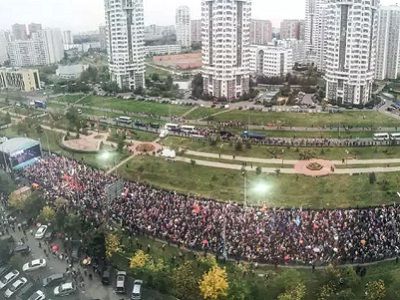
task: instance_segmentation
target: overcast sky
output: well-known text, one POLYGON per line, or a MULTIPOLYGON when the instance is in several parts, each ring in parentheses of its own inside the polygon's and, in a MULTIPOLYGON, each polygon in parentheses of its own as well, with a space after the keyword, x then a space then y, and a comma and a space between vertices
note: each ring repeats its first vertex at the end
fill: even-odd
MULTIPOLYGON (((97 29, 98 25, 104 23, 104 0, 0 0, 0 29, 9 29, 12 23, 29 23, 34 22, 41 23, 47 27, 57 27, 64 30, 68 29, 77 32, 97 29)), ((268 19, 272 21, 275 27, 279 27, 280 20, 286 18, 304 18, 304 6, 305 0, 253 0, 253 18, 268 19)), ((170 25, 174 24, 174 17, 176 7, 183 4, 190 6, 192 19, 200 18, 200 6, 201 0, 144 0, 145 12, 145 21, 146 25, 152 24, 165 25, 170 25)), ((395 4, 397 0, 380 0, 383 5, 395 4)))

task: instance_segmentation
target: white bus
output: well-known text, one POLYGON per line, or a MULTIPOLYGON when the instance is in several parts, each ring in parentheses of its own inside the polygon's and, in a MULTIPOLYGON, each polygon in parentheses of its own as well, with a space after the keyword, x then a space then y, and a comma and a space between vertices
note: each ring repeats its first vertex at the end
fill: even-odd
POLYGON ((180 129, 180 128, 179 124, 178 124, 169 123, 165 124, 165 129, 169 131, 179 131, 180 129))
POLYGON ((390 139, 390 137, 388 133, 375 133, 373 136, 373 140, 376 141, 386 141, 390 139))
POLYGON ((128 124, 132 123, 132 122, 131 118, 130 118, 126 116, 121 116, 117 118, 117 122, 119 123, 123 123, 128 124))
POLYGON ((195 133, 196 131, 194 126, 188 125, 182 125, 181 128, 182 132, 190 134, 191 133, 195 133))
POLYGON ((396 141, 400 141, 400 133, 390 133, 390 139, 396 141))

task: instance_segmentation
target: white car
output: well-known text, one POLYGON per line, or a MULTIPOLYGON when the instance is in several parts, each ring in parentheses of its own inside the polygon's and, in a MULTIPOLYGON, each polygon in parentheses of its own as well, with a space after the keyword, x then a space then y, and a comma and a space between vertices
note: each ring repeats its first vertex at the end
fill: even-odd
POLYGON ((0 289, 4 288, 5 286, 13 280, 19 275, 19 271, 15 270, 14 270, 6 274, 2 279, 1 277, 0 284, 0 289))
POLYGON ((38 239, 42 239, 44 236, 48 227, 47 225, 41 225, 35 234, 35 238, 38 239))
POLYGON ((54 295, 57 296, 64 296, 69 295, 75 292, 76 290, 76 288, 73 282, 66 282, 68 283, 64 283, 58 286, 54 289, 54 295))
POLYGON ((37 291, 28 298, 28 300, 42 300, 46 299, 46 297, 44 293, 40 290, 37 291))
POLYGON ((8 288, 4 294, 5 297, 8 298, 9 298, 15 293, 23 286, 27 283, 27 279, 24 277, 22 277, 17 280, 8 288))
POLYGON ((45 267, 47 263, 45 259, 37 259, 23 265, 23 268, 22 268, 24 272, 32 271, 45 267))

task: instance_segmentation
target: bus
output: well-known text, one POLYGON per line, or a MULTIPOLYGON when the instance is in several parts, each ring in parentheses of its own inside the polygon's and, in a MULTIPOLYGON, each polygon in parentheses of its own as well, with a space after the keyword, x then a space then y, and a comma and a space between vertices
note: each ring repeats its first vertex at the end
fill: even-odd
POLYGON ((133 122, 132 121, 131 118, 130 118, 126 116, 121 116, 119 117, 115 120, 119 123, 129 124, 133 122))
POLYGON ((37 100, 35 100, 34 103, 35 108, 47 109, 46 108, 47 106, 45 101, 37 100))
POLYGON ((373 140, 376 141, 386 141, 390 139, 390 137, 388 133, 375 133, 373 136, 373 140))
POLYGON ((191 133, 195 133, 196 131, 194 126, 188 125, 183 125, 182 124, 181 129, 182 132, 190 134, 191 133))
POLYGON ((394 141, 400 141, 400 133, 390 133, 390 139, 394 141))
POLYGON ((165 129, 169 131, 173 131, 178 132, 180 131, 180 127, 179 124, 168 123, 166 124, 165 125, 165 129))

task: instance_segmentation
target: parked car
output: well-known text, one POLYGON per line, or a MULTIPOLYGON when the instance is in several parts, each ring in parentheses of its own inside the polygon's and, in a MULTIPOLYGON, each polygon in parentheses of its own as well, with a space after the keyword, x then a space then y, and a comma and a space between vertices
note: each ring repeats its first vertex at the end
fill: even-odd
POLYGON ((126 277, 127 273, 124 271, 119 271, 118 273, 117 271, 116 283, 116 287, 115 292, 119 294, 124 294, 125 292, 125 287, 126 277))
POLYGON ((4 288, 5 286, 17 277, 18 277, 20 271, 14 270, 5 275, 0 281, 0 289, 4 288))
POLYGON ((27 245, 19 245, 15 247, 13 251, 13 254, 19 253, 23 255, 27 255, 31 252, 31 248, 27 245))
POLYGON ((105 268, 105 269, 102 274, 102 278, 101 281, 103 285, 109 285, 110 283, 110 267, 109 267, 105 268))
POLYGON ((22 277, 17 280, 6 290, 4 294, 5 298, 9 298, 13 295, 23 286, 27 283, 27 279, 24 277, 22 277))
POLYGON ((141 300, 142 288, 143 281, 141 280, 135 280, 132 292, 130 299, 133 300, 141 300))
POLYGON ((72 282, 66 282, 68 283, 64 283, 58 286, 54 289, 54 295, 57 296, 64 296, 69 295, 75 293, 76 289, 75 284, 72 282))
POLYGON ((45 267, 47 263, 45 259, 37 259, 25 264, 24 264, 22 269, 23 269, 24 272, 32 271, 45 267))
POLYGON ((42 239, 44 236, 47 230, 48 226, 46 225, 41 225, 35 234, 35 238, 38 239, 42 239))
POLYGON ((63 283, 64 278, 64 274, 58 273, 60 274, 54 274, 47 277, 42 280, 42 286, 45 287, 53 286, 61 284, 62 281, 63 283))
POLYGON ((46 299, 46 297, 44 293, 40 290, 38 290, 29 297, 28 300, 42 300, 46 299))
POLYGON ((44 236, 44 240, 46 241, 50 241, 49 242, 53 240, 54 236, 54 232, 50 229, 48 229, 45 234, 44 236))

